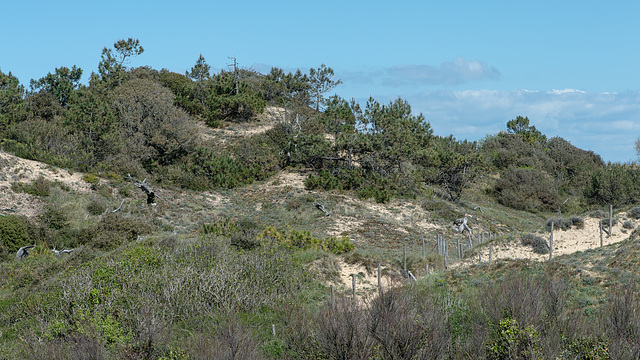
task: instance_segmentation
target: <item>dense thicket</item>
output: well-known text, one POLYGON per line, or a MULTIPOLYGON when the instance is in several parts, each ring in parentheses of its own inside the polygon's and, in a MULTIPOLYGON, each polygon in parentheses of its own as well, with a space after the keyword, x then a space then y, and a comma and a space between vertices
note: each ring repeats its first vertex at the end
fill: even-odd
POLYGON ((437 186, 449 200, 458 200, 480 174, 498 173, 491 192, 503 205, 529 211, 557 210, 571 198, 569 211, 579 211, 588 206, 630 204, 638 198, 640 191, 635 167, 606 164, 594 152, 581 150, 559 137, 549 139, 532 125, 527 117, 519 116, 507 122, 507 130, 487 137, 480 143, 456 140, 453 136, 434 135, 425 116, 413 114, 410 105, 401 98, 382 104, 372 98, 363 105, 326 94, 342 82, 335 79, 333 70, 324 64, 306 74, 299 70, 291 73, 275 67, 267 74, 235 67, 230 71, 213 72, 201 54, 191 69, 184 74, 144 67, 128 68, 124 61, 142 54, 144 50, 136 39, 117 41, 112 48, 103 49, 97 73, 91 74, 88 87, 79 82, 83 69, 62 67, 31 83, 27 92, 14 76, 0 72, 0 129, 3 149, 24 157, 84 171, 122 174, 133 173, 162 182, 195 189, 230 188, 265 179, 277 170, 290 166, 303 166, 312 170, 306 182, 309 188, 357 192, 358 196, 384 202, 395 196, 418 197, 430 186, 437 186), (216 128, 234 122, 248 122, 263 112, 267 103, 282 108, 273 129, 227 146, 203 142, 196 129, 197 120, 216 128))

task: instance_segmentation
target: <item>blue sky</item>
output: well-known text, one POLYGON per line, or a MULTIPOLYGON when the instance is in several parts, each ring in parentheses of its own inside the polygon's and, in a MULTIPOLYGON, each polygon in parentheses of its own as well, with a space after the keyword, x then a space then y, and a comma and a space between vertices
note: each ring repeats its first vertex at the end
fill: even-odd
POLYGON ((225 68, 235 54, 240 65, 264 72, 275 66, 288 70, 305 70, 325 64, 333 68, 343 84, 334 90, 341 96, 364 102, 370 95, 383 103, 399 97, 408 99, 415 113, 423 113, 438 135, 453 135, 459 139, 478 140, 505 129, 507 121, 518 116, 528 116, 532 124, 548 136, 561 136, 580 148, 596 151, 605 161, 622 162, 638 160, 633 144, 640 135, 640 21, 640 2, 634 0, 622 1, 455 1, 299 1, 112 1, 108 2, 23 0, 3 3, 3 30, 0 34, 0 71, 13 73, 26 85, 59 67, 77 65, 84 70, 84 82, 97 67, 102 48, 122 38, 137 37, 145 49, 144 53, 130 62, 130 66, 148 66, 183 73, 194 65, 200 53, 216 69, 225 68))

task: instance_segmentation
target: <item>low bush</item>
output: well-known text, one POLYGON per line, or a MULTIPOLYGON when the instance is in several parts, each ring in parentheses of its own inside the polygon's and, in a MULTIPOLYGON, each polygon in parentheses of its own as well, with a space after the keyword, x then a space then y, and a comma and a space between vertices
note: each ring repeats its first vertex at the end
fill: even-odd
POLYGON ((47 197, 50 192, 51 182, 41 176, 31 183, 27 184, 20 182, 12 184, 12 190, 15 192, 22 192, 30 194, 35 196, 42 197, 47 197))
POLYGON ((546 172, 527 168, 508 168, 496 182, 494 186, 494 194, 498 202, 504 205, 515 209, 533 212, 537 211, 552 210, 556 209, 558 201, 558 192, 553 180, 546 172))
POLYGON ((92 200, 87 204, 86 209, 90 215, 95 216, 97 216, 103 214, 106 210, 106 209, 101 203, 96 200, 92 200))
POLYGON ((348 237, 337 237, 333 236, 322 239, 312 236, 310 232, 291 228, 287 228, 283 233, 272 226, 269 226, 259 234, 257 239, 262 243, 266 243, 290 248, 307 249, 318 249, 328 251, 338 255, 351 251, 355 248, 348 237))
POLYGON ((533 234, 526 234, 522 236, 521 241, 522 245, 527 246, 531 246, 534 252, 538 254, 549 254, 549 246, 546 240, 541 237, 537 236, 533 234))
POLYGON ((153 226, 140 219, 136 219, 112 213, 107 213, 96 225, 90 226, 79 231, 78 238, 80 243, 90 245, 94 247, 107 250, 115 248, 124 243, 136 240, 139 235, 143 235, 152 232, 153 226))
POLYGON ((5 216, 0 216, 0 251, 2 251, 4 256, 14 253, 22 246, 33 244, 31 242, 29 231, 30 225, 26 218, 20 216, 9 215, 5 216))
POLYGON ((633 219, 640 219, 640 207, 633 207, 627 212, 627 216, 633 219))
POLYGON ((555 230, 561 230, 565 231, 570 229, 574 227, 575 228, 580 229, 584 228, 584 220, 580 217, 574 216, 568 219, 564 218, 551 218, 547 220, 546 225, 546 229, 550 232, 552 222, 555 230))

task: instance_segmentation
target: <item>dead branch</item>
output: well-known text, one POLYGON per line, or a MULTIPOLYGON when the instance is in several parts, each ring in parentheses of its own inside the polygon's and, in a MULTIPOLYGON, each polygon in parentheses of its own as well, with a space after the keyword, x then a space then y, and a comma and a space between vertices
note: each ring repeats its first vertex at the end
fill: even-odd
POLYGON ((331 213, 325 209, 324 205, 319 203, 314 205, 320 210, 324 212, 326 216, 329 216, 331 213))
POLYGON ((468 225, 467 226, 468 218, 466 217, 462 218, 460 218, 455 220, 453 225, 452 228, 456 231, 461 233, 466 229, 471 237, 472 235, 472 231, 468 225))
POLYGON ((132 178, 130 174, 128 174, 128 177, 134 185, 135 186, 141 189, 147 196, 147 204, 152 205, 150 204, 155 204, 155 200, 156 196, 154 192, 146 182, 146 179, 145 179, 141 181, 137 179, 132 178))
POLYGON ((119 211, 122 207, 125 200, 126 199, 123 199, 120 205, 117 209, 113 210, 112 213, 115 213, 119 211))
MULTIPOLYGON (((10 212, 15 212, 18 210, 7 208, 3 208, 1 209, 0 210, 1 211, 10 212)), ((0 212, 0 216, 6 216, 6 214, 3 214, 5 213, 0 212)))

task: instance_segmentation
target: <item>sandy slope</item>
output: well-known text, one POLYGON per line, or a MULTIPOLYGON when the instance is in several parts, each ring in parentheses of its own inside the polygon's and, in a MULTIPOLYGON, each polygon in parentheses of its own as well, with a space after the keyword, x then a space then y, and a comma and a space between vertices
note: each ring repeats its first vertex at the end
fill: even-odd
MULTIPOLYGON (((16 209, 19 214, 31 217, 36 215, 44 204, 37 197, 22 193, 14 193, 11 188, 12 184, 20 182, 29 183, 41 176, 50 181, 57 181, 67 186, 73 191, 83 193, 90 192, 90 185, 82 179, 83 173, 74 173, 35 161, 19 158, 4 152, 0 152, 0 209, 16 209)), ((357 213, 360 209, 365 208, 401 226, 408 221, 415 225, 425 229, 438 227, 421 214, 420 208, 408 208, 395 205, 394 210, 387 206, 345 197, 343 214, 334 213, 331 219, 328 235, 337 235, 350 232, 362 225, 355 217, 347 215, 351 212, 357 213)), ((600 244, 599 219, 587 217, 584 221, 584 227, 579 229, 574 228, 566 231, 554 231, 553 255, 557 256, 597 248, 600 244)), ((498 242, 492 246, 492 260, 501 259, 529 259, 537 261, 547 261, 549 256, 537 254, 529 247, 524 247, 518 242, 498 242)), ((357 285, 358 293, 376 290, 377 285, 376 274, 368 274, 363 266, 350 265, 340 261, 342 283, 346 289, 351 289, 351 274, 358 274, 357 285)), ((294 189, 304 189, 304 175, 298 172, 282 172, 268 186, 283 187, 290 187, 294 189)), ((604 245, 620 242, 628 237, 629 232, 624 234, 620 222, 613 227, 613 235, 609 237, 605 234, 603 238, 604 245)), ((489 259, 489 247, 485 244, 477 251, 484 263, 489 259)), ((450 267, 468 266, 479 261, 477 256, 472 259, 452 263, 450 267)), ((266 125, 246 131, 263 131, 270 126, 266 125)), ((549 240, 549 233, 537 235, 549 240)), ((398 231, 407 231, 399 228, 398 231)))
POLYGON ((67 186, 73 191, 85 193, 90 191, 90 184, 86 183, 82 178, 84 174, 78 173, 70 174, 68 171, 35 161, 23 159, 4 152, 0 152, 0 208, 5 208, 16 209, 18 214, 29 216, 35 216, 43 204, 37 197, 23 193, 14 193, 11 188, 12 184, 21 182, 29 184, 41 176, 50 181, 56 181, 67 186))
MULTIPOLYGON (((598 226, 600 219, 588 217, 584 219, 584 228, 573 228, 566 231, 554 231, 553 242, 553 255, 557 256, 566 254, 570 254, 590 249, 594 249, 600 246, 600 231, 598 226)), ((538 261, 546 261, 550 258, 548 254, 543 255, 534 253, 531 247, 526 247, 521 245, 519 240, 510 243, 498 242, 492 246, 492 260, 501 259, 528 259, 538 261)), ((612 237, 603 232, 603 244, 604 246, 625 240, 629 235, 631 231, 624 233, 619 220, 618 224, 613 226, 612 237)), ((488 261, 490 249, 488 245, 484 244, 478 254, 480 254, 483 262, 488 261)), ((476 257, 451 266, 467 266, 472 263, 477 263, 480 259, 476 257)), ((550 233, 538 233, 537 235, 549 241, 550 233)))

